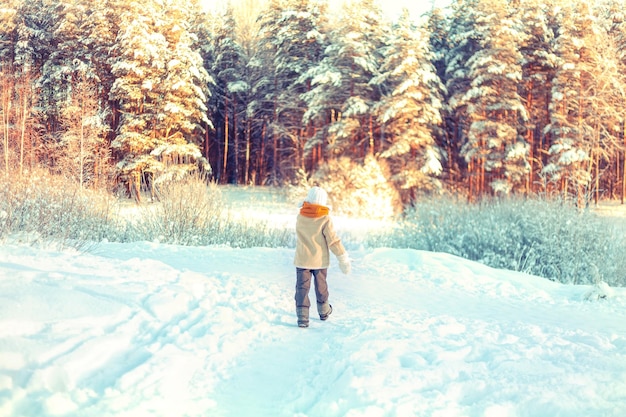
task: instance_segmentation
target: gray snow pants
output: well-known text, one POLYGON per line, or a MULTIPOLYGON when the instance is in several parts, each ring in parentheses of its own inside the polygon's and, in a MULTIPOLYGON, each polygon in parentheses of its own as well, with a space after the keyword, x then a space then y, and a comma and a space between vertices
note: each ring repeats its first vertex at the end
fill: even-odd
POLYGON ((309 294, 311 283, 311 278, 313 276, 316 295, 316 299, 318 306, 318 310, 323 307, 325 311, 329 295, 327 283, 327 269, 307 269, 297 268, 297 277, 295 297, 296 307, 298 309, 304 308, 308 309, 310 306, 309 294))

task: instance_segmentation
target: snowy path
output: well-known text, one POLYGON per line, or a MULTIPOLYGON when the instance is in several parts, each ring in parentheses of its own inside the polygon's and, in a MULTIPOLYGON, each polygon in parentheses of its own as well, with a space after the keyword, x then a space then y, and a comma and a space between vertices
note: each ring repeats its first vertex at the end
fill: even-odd
POLYGON ((103 244, 91 255, 18 246, 0 246, 0 417, 95 416, 273 416, 528 416, 622 416, 626 414, 626 289, 615 289, 615 297, 599 302, 582 301, 588 287, 565 286, 534 277, 496 270, 444 254, 385 249, 354 252, 353 274, 346 277, 331 267, 329 282, 334 313, 327 323, 313 319, 308 330, 294 326, 292 250, 283 249, 192 248, 141 243, 137 244, 103 244))

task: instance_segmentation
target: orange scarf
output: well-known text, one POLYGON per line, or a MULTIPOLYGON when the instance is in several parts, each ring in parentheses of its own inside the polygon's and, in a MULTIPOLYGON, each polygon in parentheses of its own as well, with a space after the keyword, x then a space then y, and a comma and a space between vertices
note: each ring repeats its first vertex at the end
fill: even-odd
POLYGON ((329 214, 329 208, 325 206, 313 204, 304 201, 302 208, 300 210, 300 214, 306 217, 312 218, 316 218, 324 216, 329 214))

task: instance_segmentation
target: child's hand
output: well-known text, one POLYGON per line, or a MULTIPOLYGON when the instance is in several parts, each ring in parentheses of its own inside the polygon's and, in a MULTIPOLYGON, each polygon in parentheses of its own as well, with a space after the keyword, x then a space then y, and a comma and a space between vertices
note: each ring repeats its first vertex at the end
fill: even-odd
POLYGON ((337 257, 341 271, 345 274, 349 274, 351 271, 351 262, 348 256, 347 252, 337 257))

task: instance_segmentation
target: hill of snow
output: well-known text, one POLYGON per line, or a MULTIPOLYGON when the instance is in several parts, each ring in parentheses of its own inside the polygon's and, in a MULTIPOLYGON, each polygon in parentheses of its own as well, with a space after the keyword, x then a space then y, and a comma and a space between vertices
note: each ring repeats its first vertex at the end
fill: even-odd
POLYGON ((79 417, 288 416, 480 416, 489 417, 622 416, 626 414, 626 289, 612 289, 599 299, 590 287, 561 285, 541 278, 498 270, 445 254, 385 249, 352 251, 353 274, 342 276, 335 263, 328 272, 333 314, 327 322, 312 320, 310 329, 297 328, 293 298, 295 279, 291 250, 285 249, 168 246, 145 242, 133 244, 103 243, 89 253, 7 244, 0 246, 0 417, 74 416, 79 417))

